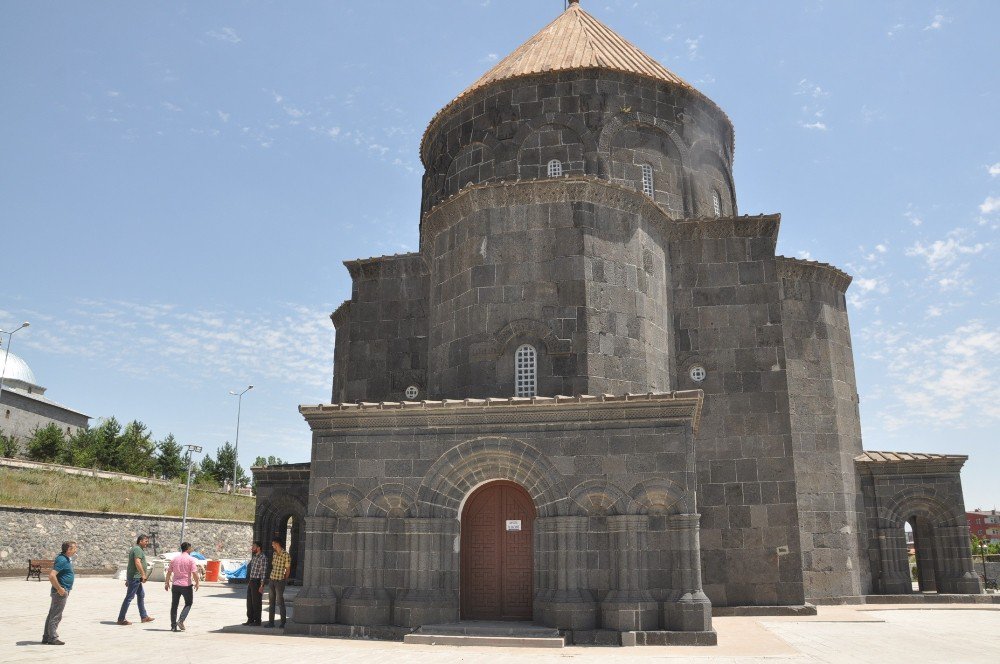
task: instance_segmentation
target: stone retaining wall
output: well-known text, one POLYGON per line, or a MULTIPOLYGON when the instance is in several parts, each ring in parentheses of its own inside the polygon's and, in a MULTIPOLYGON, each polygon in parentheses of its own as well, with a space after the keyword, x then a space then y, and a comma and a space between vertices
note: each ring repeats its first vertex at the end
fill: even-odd
MULTIPOLYGON (((126 560, 127 551, 139 533, 149 533, 156 524, 158 552, 178 550, 180 541, 181 519, 176 517, 13 507, 0 507, 0 576, 26 572, 27 558, 49 559, 59 553, 62 541, 76 540, 80 547, 74 566, 79 570, 102 570, 113 571, 126 560)), ((188 518, 184 538, 208 558, 247 558, 254 525, 250 522, 188 518)), ((147 554, 150 558, 153 552, 151 546, 147 554)))

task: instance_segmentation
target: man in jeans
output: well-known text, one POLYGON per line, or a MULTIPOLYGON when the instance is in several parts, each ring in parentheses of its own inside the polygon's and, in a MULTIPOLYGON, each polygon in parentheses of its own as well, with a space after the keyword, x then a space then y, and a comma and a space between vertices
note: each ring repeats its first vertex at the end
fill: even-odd
POLYGON ((133 598, 136 598, 142 624, 151 622, 155 619, 147 614, 144 603, 145 595, 143 585, 147 579, 147 570, 145 554, 144 550, 148 543, 148 536, 140 534, 137 538, 136 543, 129 551, 126 578, 127 593, 121 607, 117 622, 118 625, 132 625, 130 621, 126 620, 126 614, 133 598))
POLYGON ((272 541, 272 547, 274 551, 271 562, 271 569, 269 577, 269 622, 266 627, 275 627, 274 621, 276 605, 280 605, 280 627, 284 628, 286 624, 286 609, 284 597, 284 591, 287 580, 290 575, 291 557, 284 549, 281 538, 274 537, 272 541))
POLYGON ((254 541, 251 550, 252 556, 247 567, 247 622, 243 623, 244 626, 261 626, 262 598, 265 581, 268 577, 267 573, 268 565, 267 557, 263 554, 261 543, 254 541))
POLYGON ((172 598, 170 611, 171 625, 171 631, 185 631, 185 622, 193 602, 193 592, 199 589, 200 579, 197 568, 197 563, 189 553, 192 544, 183 541, 180 548, 181 554, 173 558, 169 564, 165 577, 164 590, 172 590, 172 598), (182 596, 186 602, 178 620, 177 612, 179 601, 182 596), (171 589, 171 580, 174 582, 171 589))
POLYGON ((54 560, 53 568, 49 573, 49 578, 51 585, 51 600, 50 609, 45 622, 42 644, 50 645, 65 645, 58 637, 57 631, 68 596, 72 588, 75 576, 71 559, 76 553, 78 548, 76 541, 67 541, 62 543, 61 552, 54 560))

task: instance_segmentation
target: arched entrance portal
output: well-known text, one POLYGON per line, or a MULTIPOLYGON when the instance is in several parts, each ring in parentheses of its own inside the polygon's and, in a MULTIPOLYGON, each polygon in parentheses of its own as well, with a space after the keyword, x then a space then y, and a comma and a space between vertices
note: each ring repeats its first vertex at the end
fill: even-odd
POLYGON ((919 516, 913 516, 907 520, 912 530, 914 546, 916 569, 916 577, 919 592, 938 592, 937 578, 938 568, 934 535, 934 526, 927 517, 919 516))
POLYGON ((533 593, 533 524, 536 514, 534 503, 528 493, 520 485, 507 481, 495 481, 476 489, 468 498, 462 512, 461 527, 461 618, 467 620, 531 620, 533 593))

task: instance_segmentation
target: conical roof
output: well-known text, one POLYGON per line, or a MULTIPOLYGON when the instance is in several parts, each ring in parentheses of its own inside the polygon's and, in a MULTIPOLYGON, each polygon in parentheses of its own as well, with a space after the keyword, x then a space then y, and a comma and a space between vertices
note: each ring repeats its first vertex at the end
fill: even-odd
POLYGON ((568 70, 599 69, 629 73, 690 90, 717 108, 714 103, 688 83, 582 9, 577 0, 571 0, 568 8, 553 21, 497 64, 437 113, 431 121, 423 139, 439 119, 447 113, 453 106, 472 93, 496 82, 549 72, 568 70))
POLYGON ((690 85, 582 9, 578 2, 573 2, 561 15, 496 65, 468 88, 460 97, 496 81, 552 71, 595 68, 606 69, 636 74, 691 89, 690 85))

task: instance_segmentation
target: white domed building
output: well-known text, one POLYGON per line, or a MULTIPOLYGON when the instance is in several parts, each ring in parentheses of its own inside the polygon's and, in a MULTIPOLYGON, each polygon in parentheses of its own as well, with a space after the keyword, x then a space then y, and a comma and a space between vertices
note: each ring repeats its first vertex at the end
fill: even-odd
POLYGON ((5 358, 4 353, 0 352, 0 370, 2 377, 0 396, 0 429, 5 435, 14 437, 23 447, 35 429, 44 427, 51 423, 56 424, 67 436, 75 433, 78 429, 88 427, 90 416, 53 401, 45 396, 46 388, 39 385, 34 373, 24 360, 13 353, 7 353, 5 358))

